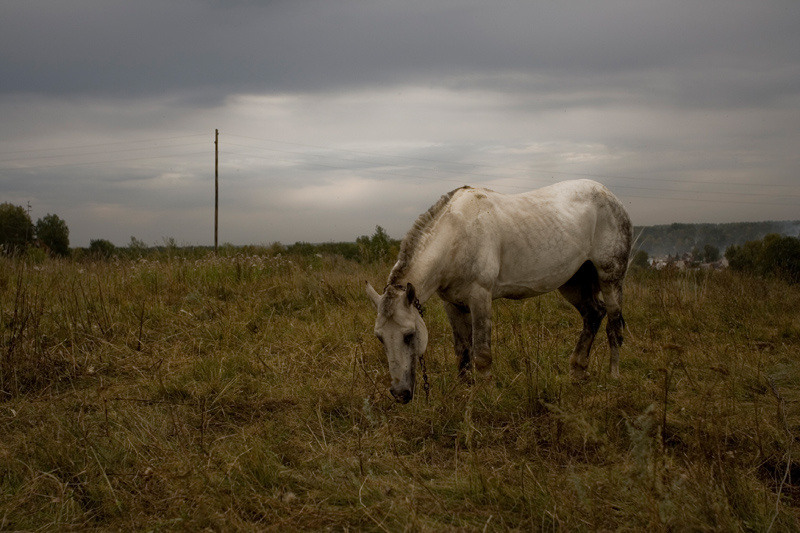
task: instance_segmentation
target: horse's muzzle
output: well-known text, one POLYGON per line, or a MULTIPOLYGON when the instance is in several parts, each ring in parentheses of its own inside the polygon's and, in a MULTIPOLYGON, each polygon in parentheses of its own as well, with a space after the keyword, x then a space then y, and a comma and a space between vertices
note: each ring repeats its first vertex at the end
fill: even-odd
POLYGON ((405 388, 399 388, 391 387, 390 392, 395 399, 399 402, 403 404, 407 404, 412 400, 413 396, 412 390, 405 388))

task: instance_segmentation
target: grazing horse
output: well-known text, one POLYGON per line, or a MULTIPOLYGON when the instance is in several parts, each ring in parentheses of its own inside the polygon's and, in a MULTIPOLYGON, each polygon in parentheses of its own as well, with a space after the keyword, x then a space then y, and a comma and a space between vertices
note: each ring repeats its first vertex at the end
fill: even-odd
POLYGON ((610 349, 610 375, 618 379, 619 348, 623 341, 622 286, 627 270, 632 241, 632 226, 628 215, 620 201, 604 186, 590 179, 563 182, 526 193, 505 195, 481 188, 463 187, 447 193, 425 213, 420 215, 401 243, 398 259, 391 272, 382 296, 367 282, 366 291, 377 310, 374 332, 382 344, 388 359, 391 381, 390 391, 397 401, 407 404, 414 395, 416 359, 424 355, 428 337, 420 306, 436 292, 441 298, 453 332, 454 347, 461 373, 467 374, 473 365, 478 374, 488 375, 492 364, 491 349, 492 300, 499 298, 520 299, 537 296, 557 289, 579 312, 583 319, 583 329, 570 358, 571 375, 579 379, 585 377, 591 347, 604 315, 608 314, 606 331, 610 349))

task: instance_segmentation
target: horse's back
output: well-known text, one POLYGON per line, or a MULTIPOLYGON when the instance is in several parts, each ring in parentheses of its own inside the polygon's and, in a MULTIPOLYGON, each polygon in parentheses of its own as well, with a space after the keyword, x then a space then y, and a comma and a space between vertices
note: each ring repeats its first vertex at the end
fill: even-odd
POLYGON ((459 190, 451 203, 450 214, 458 219, 458 223, 465 233, 515 246, 558 247, 571 244, 563 239, 568 238, 575 244, 591 246, 597 234, 614 233, 630 233, 630 222, 622 204, 604 185, 591 180, 573 180, 514 195, 506 195, 486 189, 466 187, 459 190))
POLYGON ((602 264, 608 264, 629 253, 632 230, 628 216, 619 200, 603 185, 590 180, 574 180, 560 183, 521 194, 505 195, 485 189, 463 188, 453 197, 450 208, 451 230, 457 236, 450 242, 460 250, 459 256, 470 262, 469 268, 494 286, 495 297, 523 297, 551 291, 563 284, 587 260, 602 264))

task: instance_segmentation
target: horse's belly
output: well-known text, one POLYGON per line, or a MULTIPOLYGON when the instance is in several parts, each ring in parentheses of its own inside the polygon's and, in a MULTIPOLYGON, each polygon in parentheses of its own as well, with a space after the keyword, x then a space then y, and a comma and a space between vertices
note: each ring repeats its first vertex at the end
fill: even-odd
POLYGON ((503 298, 516 300, 530 298, 542 295, 552 291, 554 289, 542 290, 520 285, 503 285, 495 288, 493 292, 493 299, 498 299, 503 298))
POLYGON ((493 290, 493 299, 503 298, 512 299, 523 299, 538 296, 556 290, 569 280, 572 275, 566 277, 560 276, 556 278, 552 277, 544 280, 530 280, 526 282, 497 283, 493 290))
POLYGON ((493 298, 523 299, 540 295, 556 290, 568 281, 586 260, 585 255, 575 252, 571 257, 564 257, 561 261, 545 262, 534 262, 526 267, 518 264, 516 269, 508 266, 501 268, 493 288, 493 298))

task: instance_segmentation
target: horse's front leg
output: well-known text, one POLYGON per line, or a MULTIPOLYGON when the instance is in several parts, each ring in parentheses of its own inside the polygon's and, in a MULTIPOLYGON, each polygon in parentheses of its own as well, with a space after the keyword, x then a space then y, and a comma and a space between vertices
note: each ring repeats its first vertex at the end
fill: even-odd
POLYGON ((471 368, 472 354, 472 320, 469 308, 465 306, 457 305, 443 300, 445 310, 451 326, 453 334, 454 350, 458 361, 459 369, 459 373, 461 377, 468 377, 471 368))
POLYGON ((472 317, 473 343, 473 357, 475 370, 480 374, 484 376, 489 376, 491 372, 492 359, 491 350, 492 303, 491 293, 487 291, 474 296, 471 300, 470 305, 470 309, 472 317))

